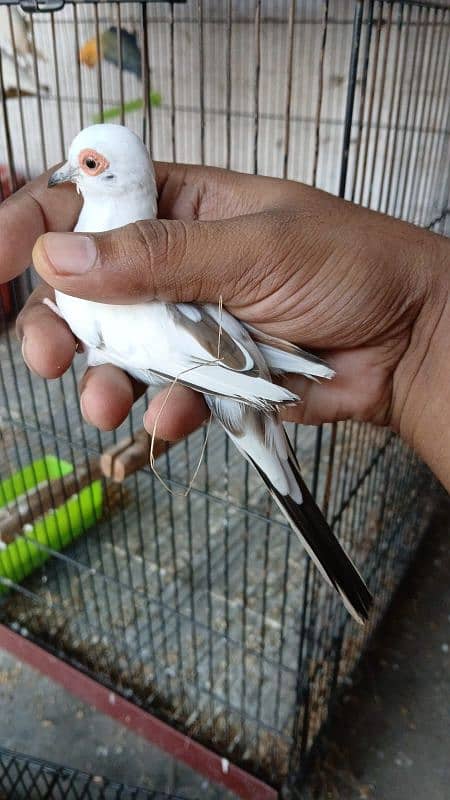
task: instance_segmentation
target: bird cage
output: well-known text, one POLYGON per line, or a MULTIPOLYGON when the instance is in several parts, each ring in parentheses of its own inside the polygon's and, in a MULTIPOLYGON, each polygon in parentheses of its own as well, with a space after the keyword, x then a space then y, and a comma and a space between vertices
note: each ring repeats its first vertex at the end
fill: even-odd
MULTIPOLYGON (((0 617, 3 625, 52 652, 219 756, 222 781, 230 786, 234 766, 286 793, 297 784, 337 695, 351 673, 419 543, 433 506, 433 482, 427 470, 391 431, 353 422, 288 428, 304 474, 326 516, 375 593, 375 608, 365 629, 356 626, 331 590, 323 583, 258 479, 218 428, 199 431, 161 453, 157 465, 170 493, 145 463, 117 484, 98 468, 138 440, 145 401, 138 400, 129 419, 116 432, 102 434, 82 422, 77 399, 78 362, 60 379, 48 383, 28 373, 14 334, 14 316, 35 281, 31 272, 2 289, 3 326, 0 338, 0 499, 10 526, 0 552, 0 617), (190 493, 183 494, 199 462, 200 466, 190 493)), ((358 203, 442 233, 449 232, 449 10, 448 3, 380 0, 193 0, 186 2, 77 2, 26 0, 20 4, 0 0, 0 191, 5 196, 61 159, 78 129, 96 121, 124 122, 145 139, 155 159, 213 165, 302 181, 358 203)), ((239 788, 242 797, 276 797, 247 789, 239 788)))
POLYGON ((45 761, 0 747, 0 800, 56 800, 184 800, 180 796, 112 782, 98 775, 90 775, 82 771, 45 761))

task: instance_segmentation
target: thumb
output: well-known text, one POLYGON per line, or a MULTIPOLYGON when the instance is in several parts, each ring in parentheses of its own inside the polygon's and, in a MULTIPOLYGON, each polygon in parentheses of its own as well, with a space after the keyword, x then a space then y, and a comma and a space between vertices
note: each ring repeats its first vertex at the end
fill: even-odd
POLYGON ((156 220, 140 221, 106 233, 48 233, 38 238, 33 251, 33 263, 46 283, 65 293, 92 300, 114 303, 134 303, 156 298, 172 302, 216 302, 221 295, 225 303, 235 298, 240 277, 259 261, 258 255, 267 245, 267 226, 261 223, 262 213, 220 221, 204 221, 156 220))

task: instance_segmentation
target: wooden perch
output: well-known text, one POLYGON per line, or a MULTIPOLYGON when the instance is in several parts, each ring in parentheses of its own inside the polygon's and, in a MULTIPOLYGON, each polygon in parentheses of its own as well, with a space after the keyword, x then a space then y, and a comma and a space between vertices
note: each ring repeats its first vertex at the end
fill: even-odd
MULTIPOLYGON (((102 473, 105 477, 117 482, 121 482, 129 475, 141 468, 149 464, 150 456, 151 436, 142 428, 134 434, 134 437, 128 437, 122 440, 115 445, 104 452, 100 458, 100 466, 102 473)), ((160 440, 155 440, 153 451, 154 458, 156 458, 168 449, 169 444, 160 440)))

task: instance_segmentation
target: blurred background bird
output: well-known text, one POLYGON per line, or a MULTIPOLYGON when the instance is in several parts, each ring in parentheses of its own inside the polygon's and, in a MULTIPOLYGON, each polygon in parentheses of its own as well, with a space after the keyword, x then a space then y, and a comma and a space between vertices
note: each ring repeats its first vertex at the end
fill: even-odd
POLYGON ((22 96, 32 96, 36 94, 38 89, 43 93, 48 93, 48 86, 37 84, 34 75, 34 57, 42 61, 46 61, 45 55, 34 47, 30 20, 15 6, 9 8, 5 6, 0 6, 0 48, 2 67, 2 73, 4 93, 7 98, 22 96))
MULTIPOLYGON (((121 51, 121 56, 122 60, 121 65, 123 71, 128 71, 135 75, 140 79, 142 74, 142 65, 141 52, 138 43, 136 34, 115 26, 111 26, 101 33, 99 38, 100 46, 100 57, 106 61, 118 67, 120 66, 119 52, 121 51)), ((83 44, 79 52, 79 59, 81 63, 90 68, 96 66, 99 60, 98 45, 97 37, 93 37, 83 44)))
MULTIPOLYGON (((79 59, 81 63, 89 68, 95 67, 101 59, 121 69, 134 75, 138 80, 142 81, 142 58, 136 33, 115 26, 111 26, 102 32, 99 37, 92 37, 83 44, 79 51, 79 59)), ((102 110, 101 114, 95 114, 92 118, 92 122, 97 123, 114 119, 125 113, 129 113, 140 110, 143 106, 142 98, 128 100, 121 106, 116 106, 102 110)), ((152 90, 149 94, 149 102, 154 107, 160 107, 162 100, 159 91, 152 90)))
POLYGON ((30 68, 34 59, 34 53, 39 60, 46 61, 46 57, 41 51, 34 47, 29 15, 27 15, 15 6, 9 8, 5 6, 0 6, 0 46, 3 52, 13 55, 15 49, 19 63, 23 66, 28 65, 30 68), (11 37, 11 28, 13 37, 11 37))

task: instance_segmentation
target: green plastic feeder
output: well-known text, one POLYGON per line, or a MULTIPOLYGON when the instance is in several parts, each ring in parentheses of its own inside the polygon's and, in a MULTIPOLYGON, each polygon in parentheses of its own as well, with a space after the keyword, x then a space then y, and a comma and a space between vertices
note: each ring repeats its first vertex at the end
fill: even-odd
MULTIPOLYGON (((0 593, 7 591, 9 586, 2 582, 2 578, 15 583, 19 583, 52 556, 49 550, 60 551, 69 545, 99 520, 103 510, 103 488, 101 480, 96 480, 81 490, 55 509, 50 510, 35 522, 24 525, 22 534, 0 550, 0 593)), ((22 496, 42 482, 60 478, 73 472, 73 465, 52 455, 48 455, 43 458, 35 461, 20 471, 0 482, 0 508, 15 499, 19 501, 22 496)))

